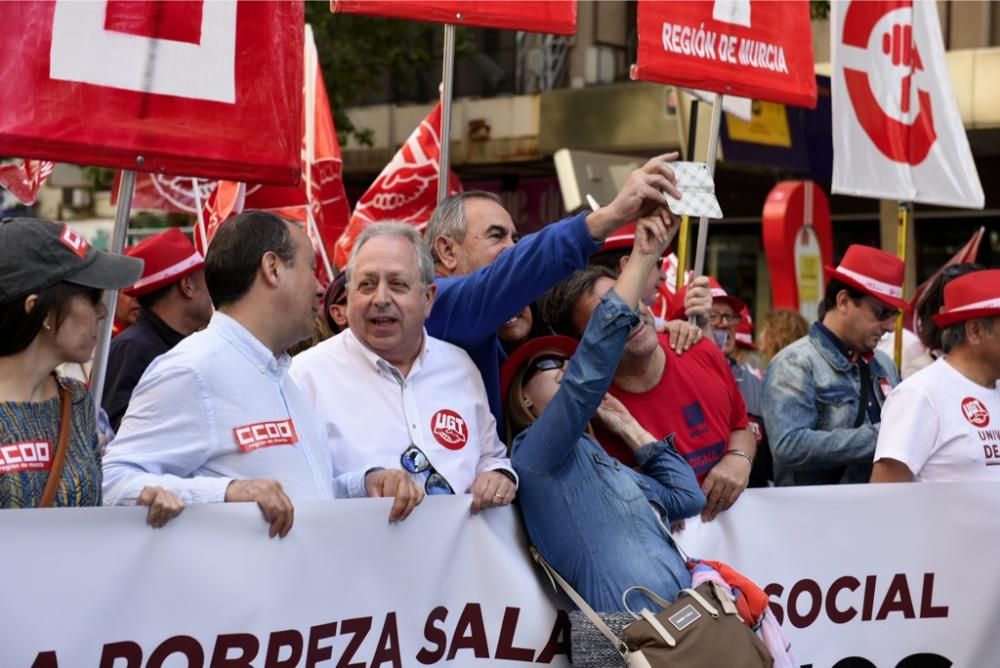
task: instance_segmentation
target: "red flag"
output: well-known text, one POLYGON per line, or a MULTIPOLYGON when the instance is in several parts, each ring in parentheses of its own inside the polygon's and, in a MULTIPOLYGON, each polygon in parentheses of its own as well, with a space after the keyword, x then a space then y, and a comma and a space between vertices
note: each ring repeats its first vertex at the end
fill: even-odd
POLYGON ((38 191, 44 181, 54 169, 54 163, 49 161, 31 160, 21 160, 13 163, 0 166, 0 184, 25 205, 31 205, 35 203, 38 191))
POLYGON ((981 241, 985 231, 985 227, 980 227, 966 243, 943 265, 929 278, 917 287, 910 302, 912 309, 905 317, 907 326, 915 331, 918 325, 916 321, 916 310, 925 293, 930 286, 948 267, 960 264, 976 262, 981 241))
POLYGON ((210 196, 204 208, 202 218, 204 222, 207 239, 203 240, 196 229, 194 237, 196 247, 203 255, 207 252, 207 248, 219 227, 230 216, 240 213, 244 208, 246 193, 246 187, 243 183, 228 181, 219 181, 217 186, 210 196))
POLYGON ((355 14, 440 23, 453 23, 461 25, 571 35, 575 34, 577 22, 577 0, 519 0, 515 2, 495 0, 484 2, 476 0, 331 0, 331 11, 355 14))
MULTIPOLYGON (((338 267, 345 267, 354 242, 363 230, 372 223, 380 221, 396 221, 409 223, 421 229, 425 226, 437 204, 437 190, 439 174, 441 107, 440 101, 415 130, 357 203, 345 233, 337 240, 334 261, 338 267)), ((448 181, 448 195, 461 192, 463 187, 457 176, 449 170, 448 181)))
MULTIPOLYGON (((137 173, 132 202, 132 210, 140 209, 197 215, 199 208, 199 203, 202 208, 216 186, 218 181, 160 174, 137 173), (195 183, 197 183, 198 190, 197 197, 195 191, 195 183)), ((114 206, 117 202, 121 172, 115 173, 110 202, 114 206)))

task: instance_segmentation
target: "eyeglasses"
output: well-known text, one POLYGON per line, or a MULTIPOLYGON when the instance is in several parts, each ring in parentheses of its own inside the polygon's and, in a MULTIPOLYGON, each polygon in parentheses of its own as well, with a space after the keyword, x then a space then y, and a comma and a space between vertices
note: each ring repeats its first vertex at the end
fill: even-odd
POLYGON ((735 325, 739 323, 742 315, 733 313, 722 313, 714 310, 709 312, 709 322, 712 326, 716 326, 725 321, 727 326, 735 325))
POLYGON ((557 355, 549 355, 537 358, 525 372, 522 379, 522 385, 526 385, 530 379, 540 372, 554 370, 562 369, 565 365, 567 361, 565 357, 557 355))
POLYGON ((882 321, 890 319, 896 319, 900 314, 900 310, 892 307, 883 306, 868 298, 861 298, 869 307, 877 320, 882 321))
POLYGON ((445 478, 436 471, 425 454, 414 444, 410 444, 401 455, 400 459, 403 469, 412 474, 428 473, 424 485, 427 495, 452 495, 456 493, 445 478))

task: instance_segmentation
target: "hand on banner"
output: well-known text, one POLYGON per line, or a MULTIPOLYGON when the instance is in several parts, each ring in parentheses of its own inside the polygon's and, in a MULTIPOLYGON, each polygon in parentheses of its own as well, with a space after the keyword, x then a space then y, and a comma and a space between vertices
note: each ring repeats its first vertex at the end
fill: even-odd
MULTIPOLYGON (((707 500, 701 516, 702 522, 710 522, 722 512, 729 509, 737 500, 748 485, 752 464, 743 456, 730 455, 722 457, 708 473, 702 483, 702 488, 707 500)), ((742 430, 748 433, 749 439, 753 438, 747 430, 742 430)))
POLYGON ((657 326, 657 332, 667 334, 669 338, 669 344, 672 350, 680 354, 685 352, 704 337, 704 330, 698 326, 682 320, 672 320, 657 326))
POLYGON ((516 486, 507 476, 494 470, 481 472, 477 475, 471 489, 473 497, 471 509, 472 514, 476 514, 482 510, 492 507, 509 505, 516 495, 516 486))
POLYGON ((257 479, 253 480, 234 480, 228 486, 225 493, 225 502, 256 502, 270 526, 269 536, 273 538, 277 535, 284 538, 292 527, 294 519, 294 507, 290 499, 284 492, 280 483, 274 480, 257 479))
POLYGON ((600 242, 621 226, 648 215, 666 203, 665 192, 678 199, 682 196, 677 188, 674 172, 667 162, 676 160, 679 154, 674 152, 654 157, 641 168, 633 171, 616 197, 611 203, 594 211, 585 218, 592 238, 600 242))
POLYGON ((155 486, 145 486, 137 498, 136 505, 149 507, 146 521, 152 528, 162 528, 169 521, 181 513, 185 507, 183 501, 173 493, 161 487, 155 486))
POLYGON ((422 501, 425 495, 424 490, 414 483, 409 474, 399 469, 380 469, 369 472, 365 477, 365 486, 368 497, 376 498, 381 497, 394 497, 395 501, 390 511, 389 519, 390 523, 401 521, 407 518, 410 514, 422 501))

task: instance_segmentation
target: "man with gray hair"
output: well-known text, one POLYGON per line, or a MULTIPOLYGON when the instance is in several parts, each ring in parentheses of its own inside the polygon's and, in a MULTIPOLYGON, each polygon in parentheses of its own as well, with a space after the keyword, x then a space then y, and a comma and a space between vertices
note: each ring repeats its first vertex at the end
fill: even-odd
POLYGON ((471 356, 482 375, 488 395, 490 409, 502 430, 503 424, 500 395, 499 368, 506 355, 496 335, 501 327, 552 287, 587 265, 588 259, 615 230, 654 211, 665 204, 664 192, 679 198, 673 172, 668 163, 677 157, 676 152, 655 157, 633 172, 613 201, 593 212, 586 211, 545 227, 537 233, 526 236, 514 245, 515 224, 496 196, 488 192, 472 191, 452 196, 439 204, 425 229, 425 240, 435 259, 437 299, 426 326, 429 334, 460 346, 471 356))
POLYGON ((516 493, 517 480, 496 429, 481 376, 467 353, 458 347, 429 336, 423 327, 435 298, 433 259, 415 227, 400 223, 377 223, 367 228, 356 241, 346 270, 348 329, 296 357, 290 373, 324 419, 335 458, 348 468, 356 462, 408 471, 427 494, 472 493, 472 511, 509 504, 516 493))
POLYGON ((1000 430, 996 427, 1000 414, 1000 395, 997 391, 997 382, 1000 378, 1000 333, 997 329, 997 320, 1000 315, 1000 270, 981 270, 954 279, 944 287, 944 308, 932 318, 941 329, 945 355, 905 380, 889 394, 882 411, 882 424, 875 450, 871 482, 1000 480, 1000 430))

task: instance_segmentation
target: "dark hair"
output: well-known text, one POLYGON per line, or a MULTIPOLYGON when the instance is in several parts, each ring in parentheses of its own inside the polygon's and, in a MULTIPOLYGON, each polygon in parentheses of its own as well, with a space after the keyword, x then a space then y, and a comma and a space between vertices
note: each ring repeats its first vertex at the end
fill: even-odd
POLYGON ((545 320, 557 334, 561 334, 578 338, 582 333, 574 326, 573 317, 576 304, 581 297, 592 292, 595 284, 600 278, 605 277, 613 280, 617 278, 615 273, 603 266, 590 266, 576 272, 563 282, 555 286, 539 300, 538 304, 545 320))
POLYGON ((819 308, 818 319, 822 320, 827 312, 835 308, 837 301, 837 296, 842 290, 846 290, 850 299, 857 300, 865 296, 865 292, 852 286, 846 284, 836 279, 830 279, 827 285, 824 298, 819 308))
POLYGON ((176 282, 167 285, 152 292, 141 295, 135 299, 144 310, 150 310, 158 303, 168 296, 176 285, 176 282))
POLYGON ((23 351, 33 342, 43 327, 43 322, 50 313, 55 313, 54 331, 58 331, 66 317, 73 299, 78 296, 87 296, 95 306, 100 301, 103 290, 78 285, 64 281, 38 291, 38 298, 34 308, 29 312, 25 312, 25 302, 31 295, 26 295, 0 305, 0 357, 13 355, 23 351))
POLYGON ((288 222, 275 214, 266 211, 248 210, 239 214, 222 224, 211 241, 205 260, 205 276, 208 289, 214 305, 217 309, 239 300, 249 292, 256 278, 262 258, 267 252, 274 252, 285 264, 294 265, 296 248, 288 222))
POLYGON ((631 256, 632 247, 626 247, 598 253, 590 257, 589 264, 592 266, 602 266, 608 268, 614 273, 616 277, 620 274, 620 262, 623 257, 631 256))
POLYGON ((921 342, 930 350, 943 350, 944 346, 941 329, 933 321, 933 316, 939 312, 944 302, 944 287, 952 280, 966 274, 983 269, 983 266, 973 263, 964 263, 946 267, 930 284, 916 305, 914 322, 917 335, 921 342))

